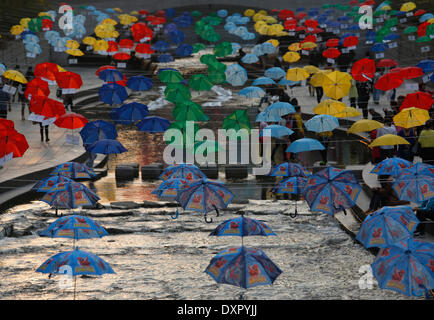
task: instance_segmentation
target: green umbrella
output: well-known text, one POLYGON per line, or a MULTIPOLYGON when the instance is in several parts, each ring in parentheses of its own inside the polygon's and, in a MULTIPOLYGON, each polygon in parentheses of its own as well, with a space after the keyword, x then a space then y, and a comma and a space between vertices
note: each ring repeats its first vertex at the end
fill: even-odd
POLYGON ((219 72, 217 71, 211 72, 209 68, 208 70, 208 77, 211 82, 215 85, 224 83, 226 80, 226 76, 224 72, 219 72))
MULTIPOLYGON (((225 118, 224 117, 222 128, 228 130, 233 129, 237 132, 241 129, 246 129, 250 135, 251 129, 252 128, 250 122, 247 112, 247 110, 237 110, 225 118)), ((234 140, 234 136, 233 135, 229 135, 230 140, 234 140)), ((239 139, 241 139, 241 136, 238 136, 239 139)))
POLYGON ((53 21, 53 18, 51 16, 47 15, 43 15, 38 18, 42 20, 44 19, 48 19, 52 21, 53 21))
POLYGON ((397 25, 398 23, 399 22, 397 17, 390 19, 386 19, 385 22, 384 26, 389 28, 397 25))
POLYGON ((176 104, 182 102, 186 100, 190 100, 191 98, 191 94, 189 88, 179 83, 169 83, 166 88, 165 91, 165 99, 176 104))
POLYGON ((207 47, 203 44, 201 43, 197 43, 193 45, 193 53, 196 53, 200 51, 205 49, 207 47))
POLYGON ((217 34, 214 30, 204 30, 200 35, 202 39, 206 40, 210 42, 217 42, 220 40, 221 36, 218 32, 217 34))
POLYGON ((428 36, 421 36, 423 37, 418 37, 416 40, 416 42, 427 42, 431 41, 431 38, 428 36))
POLYGON ((173 111, 174 118, 178 121, 208 121, 209 117, 205 114, 204 113, 201 106, 191 101, 186 101, 178 103, 177 102, 176 106, 173 111))
POLYGON ((405 29, 404 30, 404 34, 409 34, 417 32, 418 28, 415 26, 410 26, 405 29))
POLYGON ((379 11, 375 11, 373 14, 373 18, 374 16, 375 18, 385 14, 388 12, 384 10, 377 10, 379 11))
POLYGON ((332 7, 332 5, 330 4, 325 4, 320 7, 323 9, 328 9, 332 7))
POLYGON ((194 74, 196 75, 192 75, 189 81, 189 85, 191 89, 198 91, 210 91, 213 86, 213 84, 206 75, 202 74, 194 74))
POLYGON ((232 44, 229 42, 225 41, 218 44, 214 47, 214 52, 217 57, 224 57, 228 55, 232 54, 233 49, 232 48, 232 44))
POLYGON ((192 11, 191 14, 193 17, 199 17, 203 14, 199 11, 195 10, 196 11, 192 11))
MULTIPOLYGON (((179 130, 183 137, 183 141, 182 145, 185 146, 187 141, 191 141, 194 144, 195 136, 200 127, 196 124, 194 124, 192 132, 187 131, 187 122, 177 121, 178 122, 174 122, 169 126, 168 130, 172 129, 179 130)), ((170 141, 166 140, 167 145, 168 144, 173 144, 175 143, 175 139, 173 136, 171 140, 170 138, 170 141)), ((174 145, 175 147, 179 147, 179 145, 174 145)))
POLYGON ((205 24, 204 22, 200 20, 196 22, 195 23, 194 25, 195 31, 198 35, 199 34, 203 31, 205 26, 206 26, 206 22, 205 24))
POLYGON ((39 18, 34 18, 30 20, 28 24, 28 29, 33 32, 40 32, 42 29, 42 20, 39 18))
POLYGON ((183 79, 183 78, 179 71, 173 70, 163 70, 158 73, 158 76, 161 81, 167 83, 180 83, 183 79))
POLYGON ((208 65, 212 63, 219 62, 214 54, 205 54, 200 57, 200 62, 204 64, 208 65))
POLYGON ((426 30, 426 36, 429 36, 434 35, 434 24, 430 24, 430 26, 429 24, 426 30))
POLYGON ((203 21, 207 24, 214 26, 220 25, 223 21, 223 19, 217 16, 208 16, 201 19, 203 21))
POLYGON ((224 73, 226 70, 227 66, 225 64, 218 61, 214 61, 216 62, 209 62, 211 63, 207 64, 208 66, 208 71, 211 72, 215 72, 224 73))

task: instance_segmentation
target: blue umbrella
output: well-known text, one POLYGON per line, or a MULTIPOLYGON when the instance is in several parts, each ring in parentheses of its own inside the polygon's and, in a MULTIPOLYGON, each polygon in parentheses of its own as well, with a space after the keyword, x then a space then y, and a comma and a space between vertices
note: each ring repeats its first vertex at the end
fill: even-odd
MULTIPOLYGON (((173 31, 168 32, 168 35, 170 39, 174 44, 178 45, 182 43, 184 41, 185 37, 185 33, 177 29, 175 30, 171 30, 173 31)), ((166 50, 165 50, 163 51, 168 51, 166 50)))
POLYGON ((379 163, 375 165, 375 167, 369 172, 371 173, 379 175, 389 175, 394 177, 398 176, 403 169, 410 167, 412 163, 404 159, 397 157, 393 157, 391 158, 387 158, 379 163))
POLYGON ((176 55, 186 57, 186 56, 190 56, 193 52, 194 50, 192 46, 188 44, 181 44, 177 49, 176 47, 175 53, 176 55))
POLYGON ((60 208, 71 209, 81 207, 94 207, 95 203, 101 199, 93 192, 84 185, 72 180, 64 183, 60 182, 55 185, 50 189, 47 192, 40 200, 44 202, 57 209, 60 208))
POLYGON ((264 96, 265 95, 265 91, 262 89, 258 87, 253 86, 249 86, 249 87, 244 88, 238 92, 238 95, 241 95, 246 97, 247 98, 260 98, 264 96))
POLYGON ((238 50, 242 48, 240 44, 235 42, 231 42, 232 50, 232 54, 236 54, 238 50))
POLYGON ((311 173, 299 164, 291 162, 286 162, 273 167, 269 175, 272 176, 297 177, 301 177, 306 178, 311 175, 311 173))
POLYGON ((96 177, 96 173, 90 168, 85 164, 76 162, 66 162, 64 163, 59 165, 55 167, 53 171, 50 173, 53 175, 62 175, 68 177, 72 179, 91 179, 96 177))
POLYGON ((155 116, 148 116, 136 124, 137 128, 138 127, 139 131, 149 132, 151 133, 164 132, 169 128, 170 124, 170 123, 167 119, 155 116))
POLYGON ((99 72, 99 75, 98 75, 100 79, 106 82, 113 82, 120 81, 124 79, 124 76, 119 70, 115 69, 106 69, 99 72))
POLYGON ((115 126, 111 123, 101 120, 97 120, 95 121, 89 122, 81 129, 80 134, 85 145, 89 145, 99 140, 106 139, 116 139, 118 135, 115 126))
MULTIPOLYGON (((304 178, 299 176, 293 176, 295 177, 290 177, 281 181, 273 188, 273 192, 280 194, 284 193, 291 194, 295 194, 299 195, 303 193, 307 183, 308 178, 304 178)), ((295 202, 295 212, 289 214, 291 218, 295 218, 296 217, 298 213, 297 206, 297 199, 295 202)))
POLYGON ((255 79, 254 82, 251 84, 255 86, 260 85, 274 85, 277 83, 274 80, 268 77, 263 77, 265 76, 255 79))
POLYGON ((172 55, 170 54, 163 54, 159 56, 158 56, 157 60, 159 61, 157 62, 165 63, 174 61, 174 59, 172 55))
POLYGON ((433 18, 434 18, 434 14, 430 13, 426 13, 424 14, 419 18, 419 22, 424 22, 429 20, 433 18))
POLYGON ((301 83, 301 81, 296 81, 288 80, 284 77, 285 78, 280 79, 278 83, 280 85, 284 85, 293 86, 297 85, 301 83))
POLYGON ((247 54, 240 60, 243 62, 248 64, 255 63, 259 61, 259 58, 254 54, 247 54))
POLYGON ((434 279, 433 275, 434 265, 434 245, 430 243, 419 241, 410 238, 403 241, 399 242, 389 247, 380 249, 374 261, 371 266, 373 274, 377 281, 380 288, 385 289, 393 290, 409 296, 422 296, 424 293, 427 298, 429 297, 428 291, 434 287, 434 279))
POLYGON ((108 84, 104 84, 99 90, 99 97, 101 101, 110 105, 120 104, 125 100, 127 99, 128 95, 127 91, 126 91, 125 87, 115 83, 112 83, 108 84))
POLYGON ((154 50, 160 52, 166 52, 169 48, 170 46, 168 42, 161 40, 159 40, 154 44, 150 47, 154 50))
POLYGON ((264 111, 266 115, 269 120, 267 121, 280 121, 282 116, 290 114, 296 112, 294 106, 289 103, 285 102, 282 102, 278 101, 268 106, 264 111), (274 119, 279 119, 277 120, 272 120, 274 119))
POLYGON ((385 44, 381 43, 375 43, 372 47, 371 45, 370 51, 373 52, 383 52, 389 47, 385 44))
POLYGON ((394 189, 401 200, 405 200, 416 203, 420 203, 434 196, 434 166, 421 163, 417 163, 402 170, 400 174, 396 177, 393 186, 394 189))
POLYGON ((61 183, 66 183, 72 181, 72 179, 66 176, 59 174, 55 175, 51 175, 48 177, 38 181, 33 187, 32 190, 36 191, 37 192, 46 192, 55 186, 56 184, 61 183))
POLYGON ((354 206, 360 192, 362 188, 358 183, 356 178, 353 172, 349 170, 344 170, 331 167, 328 167, 309 177, 303 196, 307 202, 312 212, 324 212, 331 215, 343 210, 346 215, 345 208, 349 208, 354 206))
POLYGON ((113 109, 113 114, 111 114, 117 118, 114 119, 116 123, 126 124, 132 124, 136 122, 145 118, 149 113, 148 107, 143 104, 135 102, 131 102, 121 106, 117 108, 113 109))
POLYGON ((222 9, 218 11, 217 14, 218 17, 223 18, 227 17, 228 13, 228 11, 224 9, 222 9))
POLYGON ((276 53, 276 47, 272 44, 268 42, 263 42, 261 46, 262 46, 262 52, 265 54, 272 54, 276 53))
POLYGON ((158 188, 155 189, 150 193, 158 195, 158 197, 163 198, 171 198, 175 199, 177 197, 180 190, 189 187, 190 181, 189 181, 185 179, 177 178, 172 178, 174 179, 169 179, 162 182, 158 188))
POLYGON ((189 181, 201 179, 206 177, 198 167, 192 164, 185 164, 181 163, 181 164, 172 165, 166 168, 158 178, 164 181, 169 179, 180 178, 185 179, 189 181))
POLYGON ((213 257, 205 271, 209 275, 218 283, 230 284, 245 289, 261 285, 272 285, 275 280, 282 272, 277 265, 276 266, 262 250, 242 246, 237 248, 234 247, 223 250, 213 257))
POLYGON ((128 151, 119 141, 110 139, 103 139, 98 141, 97 141, 88 148, 88 151, 93 153, 104 154, 115 154, 122 153, 128 151))
POLYGON ((384 40, 391 41, 396 40, 400 38, 400 35, 398 34, 394 34, 392 33, 387 35, 382 39, 384 40))
POLYGON ((146 91, 152 89, 153 85, 153 83, 151 79, 144 76, 131 76, 127 81, 127 87, 135 91, 146 91))
POLYGON ((291 135, 295 132, 294 131, 284 126, 278 125, 269 125, 265 127, 264 127, 260 134, 260 136, 267 136, 277 138, 282 138, 282 137, 291 135), (266 131, 271 130, 268 132, 266 131))
POLYGON ((296 153, 301 152, 311 151, 318 150, 324 150, 325 148, 318 140, 309 138, 304 138, 293 141, 290 145, 286 150, 286 152, 296 153))
POLYGON ((313 117, 305 123, 307 130, 319 133, 322 132, 328 131, 332 131, 338 127, 339 127, 339 123, 337 118, 333 116, 325 114, 320 114, 322 115, 317 115, 313 117))
POLYGON ((245 82, 246 82, 248 78, 246 70, 238 64, 232 64, 227 67, 225 73, 226 77, 226 81, 233 86, 243 86, 245 82))
POLYGON ((174 8, 167 8, 169 9, 165 9, 165 14, 166 18, 171 19, 175 16, 176 12, 174 8))
POLYGON ((52 274, 65 274, 65 268, 68 267, 72 271, 70 275, 74 276, 74 298, 75 300, 76 288, 76 276, 81 275, 94 275, 113 274, 115 273, 108 263, 94 254, 79 250, 77 246, 75 250, 56 254, 44 262, 36 271, 37 272, 52 274))
POLYGON ((4 64, 0 63, 0 76, 7 70, 6 66, 4 64))
POLYGON ((275 80, 278 80, 283 77, 286 76, 286 72, 281 68, 279 67, 274 67, 267 69, 264 73, 265 76, 271 78, 275 80))
POLYGON ((434 72, 434 60, 423 60, 416 64, 416 67, 418 67, 422 69, 424 73, 429 73, 434 72))
POLYGON ((184 210, 190 210, 205 213, 205 222, 211 223, 213 219, 207 220, 207 213, 214 210, 217 212, 217 217, 219 213, 218 209, 226 208, 234 197, 231 191, 220 181, 211 181, 204 178, 196 182, 192 182, 187 189, 181 190, 176 199, 184 210))
POLYGON ((407 206, 395 206, 393 207, 385 206, 366 217, 355 239, 363 244, 366 248, 373 247, 378 247, 382 248, 390 246, 397 242, 402 241, 413 236, 413 233, 419 222, 411 207, 407 206))
POLYGON ((169 34, 170 32, 178 30, 178 29, 177 25, 173 23, 170 23, 166 25, 164 29, 164 34, 169 34))

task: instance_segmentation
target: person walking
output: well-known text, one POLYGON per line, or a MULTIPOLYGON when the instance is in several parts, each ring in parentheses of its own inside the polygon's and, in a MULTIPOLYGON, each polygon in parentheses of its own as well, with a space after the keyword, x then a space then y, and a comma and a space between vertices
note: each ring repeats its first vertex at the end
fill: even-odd
MULTIPOLYGON (((380 128, 377 129, 377 138, 387 134, 391 134, 396 135, 397 133, 396 128, 393 123, 393 121, 391 117, 385 117, 384 126, 380 128)), ((384 160, 387 158, 392 158, 394 155, 395 147, 393 146, 386 145, 384 146, 380 146, 380 161, 384 160)))
POLYGON ((2 91, 3 87, 1 87, 0 90, 0 118, 7 119, 7 115, 9 109, 10 112, 11 108, 11 98, 9 94, 9 93, 2 91))
POLYGON ((370 90, 369 86, 367 82, 358 82, 357 84, 358 98, 358 107, 362 110, 364 119, 368 119, 368 104, 370 96, 370 90))
POLYGON ((49 134, 49 130, 48 129, 49 125, 47 124, 48 125, 43 125, 41 121, 40 124, 39 122, 40 128, 41 142, 44 142, 44 130, 45 132, 45 142, 49 142, 50 140, 48 134, 49 134))
POLYGON ((356 108, 357 101, 358 97, 358 92, 356 84, 356 81, 353 79, 351 79, 351 86, 349 91, 349 95, 350 105, 351 107, 356 108))
POLYGON ((374 85, 381 76, 381 73, 377 71, 374 75, 374 77, 372 83, 372 88, 374 104, 379 105, 380 97, 380 96, 382 92, 381 90, 375 88, 375 85, 374 85))
POLYGON ((434 164, 434 139, 433 120, 428 120, 425 124, 425 125, 419 136, 418 142, 420 145, 420 155, 424 163, 433 164, 434 164))
POLYGON ((411 162, 413 162, 414 158, 414 154, 413 149, 417 142, 417 134, 415 129, 413 128, 403 128, 398 134, 398 136, 400 136, 407 140, 410 144, 399 144, 397 152, 397 156, 411 162))
POLYGON ((63 102, 66 110, 67 109, 68 111, 68 108, 71 113, 72 111, 73 105, 73 101, 74 95, 72 94, 65 94, 64 97, 63 102))
MULTIPOLYGON (((18 100, 21 104, 21 120, 25 120, 25 113, 26 105, 29 109, 28 102, 28 101, 24 93, 27 85, 19 83, 18 88, 17 87, 18 100)), ((29 113, 30 115, 30 110, 29 113)))

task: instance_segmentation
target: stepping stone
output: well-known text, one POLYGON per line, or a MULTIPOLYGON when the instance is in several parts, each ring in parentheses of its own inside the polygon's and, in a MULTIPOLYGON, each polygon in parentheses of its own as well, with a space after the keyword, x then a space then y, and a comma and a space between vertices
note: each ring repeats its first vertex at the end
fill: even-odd
POLYGON ((141 204, 133 201, 124 201, 120 202, 111 202, 110 204, 111 208, 116 209, 133 209, 140 208, 141 206, 141 204))
POLYGON ((212 179, 218 179, 219 175, 219 173, 218 166, 216 165, 209 164, 209 165, 201 167, 198 168, 205 174, 207 178, 212 179))
POLYGON ((116 179, 128 180, 133 179, 136 177, 136 173, 134 168, 130 166, 121 165, 117 165, 115 171, 115 175, 116 179))
POLYGON ((248 177, 248 167, 245 165, 229 165, 225 167, 225 171, 226 179, 244 179, 248 177))
POLYGON ((159 163, 154 163, 144 166, 142 166, 141 169, 142 179, 145 180, 154 180, 159 179, 159 177, 163 171, 163 164, 159 163))

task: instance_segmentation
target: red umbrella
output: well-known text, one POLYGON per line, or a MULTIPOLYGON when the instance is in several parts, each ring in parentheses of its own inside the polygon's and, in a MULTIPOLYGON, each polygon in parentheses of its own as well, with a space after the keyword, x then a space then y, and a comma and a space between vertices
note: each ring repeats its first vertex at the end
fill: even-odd
POLYGON ((166 19, 163 17, 156 17, 150 21, 151 25, 158 25, 166 23, 166 19))
POLYGON ((66 113, 64 105, 60 102, 46 97, 40 96, 36 96, 31 98, 30 105, 30 111, 38 115, 44 116, 47 118, 52 118, 56 117, 57 118, 66 113))
POLYGON ((140 42, 140 40, 146 37, 150 38, 151 40, 153 37, 153 33, 152 29, 148 27, 145 23, 141 22, 137 22, 139 23, 136 23, 131 26, 131 30, 133 34, 134 40, 136 42, 140 42))
POLYGON ((414 16, 419 16, 425 14, 427 11, 423 9, 418 9, 414 14, 414 16))
POLYGON ((75 129, 84 127, 88 122, 88 120, 83 116, 79 114, 75 113, 67 113, 69 114, 64 114, 55 120, 54 124, 57 126, 61 128, 70 129, 75 129))
POLYGON ((354 5, 358 5, 359 1, 358 3, 358 0, 351 0, 349 4, 349 5, 354 6, 354 5))
POLYGON ((398 64, 395 60, 391 59, 383 59, 379 61, 376 66, 379 67, 394 67, 398 65, 398 64))
POLYGON ((81 87, 83 83, 80 75, 76 73, 68 71, 64 72, 60 72, 56 74, 56 81, 59 87, 63 89, 78 89, 81 87))
POLYGON ((155 15, 158 17, 166 17, 165 11, 163 10, 158 10, 155 15))
POLYGON ((98 68, 95 74, 98 76, 99 76, 99 73, 104 70, 109 69, 118 69, 114 66, 108 65, 104 66, 103 66, 99 68, 98 68))
POLYGON ((147 15, 150 13, 146 10, 142 9, 140 11, 139 9, 139 14, 142 15, 147 15))
POLYGON ((295 16, 295 19, 300 20, 307 16, 307 14, 303 12, 300 13, 295 16))
POLYGON ((318 27, 319 25, 318 21, 311 19, 307 19, 304 24, 305 24, 305 26, 312 29, 318 27))
MULTIPOLYGON (((116 84, 121 85, 125 87, 126 87, 127 83, 127 79, 125 75, 123 75, 123 79, 115 82, 116 84)), ((107 84, 114 83, 112 82, 107 82, 107 84)))
POLYGON ((42 19, 42 30, 46 31, 51 30, 52 30, 53 26, 53 21, 49 19, 42 19))
POLYGON ((317 39, 318 38, 314 35, 309 35, 304 38, 306 39, 302 39, 304 40, 299 43, 310 42, 316 43, 317 39))
POLYGON ((373 0, 368 0, 364 2, 359 5, 362 6, 366 5, 371 6, 375 5, 375 1, 373 0))
POLYGON ((0 157, 3 157, 8 154, 13 153, 13 158, 22 157, 29 147, 28 143, 25 136, 24 135, 17 132, 16 133, 9 136, 6 136, 0 137, 0 157))
POLYGON ((341 52, 336 48, 329 48, 325 50, 324 49, 323 54, 322 52, 323 56, 330 59, 334 59, 340 56, 341 54, 341 52))
POLYGON ((7 128, 14 129, 14 122, 11 120, 0 118, 0 125, 1 125, 7 128))
POLYGON ((116 54, 119 50, 118 44, 114 41, 108 41, 108 47, 107 51, 108 53, 112 53, 112 56, 115 52, 116 54))
POLYGON ((419 91, 417 92, 407 94, 403 102, 400 107, 400 111, 403 109, 413 107, 429 110, 431 107, 433 103, 432 97, 430 93, 422 92, 419 91))
POLYGON ((343 44, 344 47, 356 47, 359 42, 359 38, 355 36, 349 36, 344 39, 343 44))
POLYGON ((310 30, 310 32, 315 34, 324 32, 324 29, 318 28, 312 28, 314 29, 310 30))
POLYGON ((134 46, 134 42, 130 39, 121 39, 119 42, 119 47, 123 49, 129 49, 131 50, 134 46))
POLYGON ((379 90, 387 91, 392 89, 397 88, 402 84, 404 80, 401 77, 399 73, 389 73, 380 77, 375 84, 375 88, 379 90))
POLYGON ((13 128, 14 124, 11 120, 12 123, 12 125, 11 127, 9 123, 4 123, 0 122, 0 137, 4 137, 12 135, 18 132, 13 128))
POLYGON ((327 39, 326 46, 329 47, 336 47, 340 44, 339 43, 340 40, 336 38, 332 38, 328 40, 327 39))
POLYGON ((295 31, 299 32, 300 31, 305 31, 306 29, 307 28, 303 26, 299 26, 295 28, 295 31))
POLYGON ((409 79, 413 79, 424 75, 423 70, 422 68, 416 67, 406 67, 401 69, 400 73, 403 78, 408 80, 409 79))
POLYGON ((365 82, 369 79, 372 80, 376 71, 375 61, 367 58, 363 58, 363 59, 357 61, 353 64, 352 68, 351 73, 354 79, 358 81, 365 82))
POLYGON ((432 24, 427 21, 419 25, 417 32, 418 36, 421 37, 425 36, 426 34, 426 32, 427 28, 430 24, 432 24))
POLYGON ((286 9, 284 9, 279 12, 278 16, 280 20, 285 20, 289 18, 293 18, 294 16, 294 12, 290 10, 286 9))
POLYGON ((34 78, 34 79, 27 83, 26 89, 24 92, 26 98, 29 99, 29 95, 34 96, 49 96, 50 92, 49 87, 47 82, 39 78, 34 78))
POLYGON ((142 43, 141 44, 137 44, 135 50, 137 53, 146 54, 151 54, 155 52, 156 51, 152 49, 150 44, 142 43))
POLYGON ((117 53, 112 57, 116 60, 120 60, 125 61, 130 59, 131 58, 130 54, 122 52, 118 53, 117 53))
POLYGON ((296 19, 289 19, 284 22, 284 28, 287 30, 295 30, 297 27, 298 23, 296 19))
POLYGON ((53 63, 47 62, 43 62, 45 63, 40 63, 35 66, 35 68, 34 73, 35 77, 39 77, 44 80, 49 80, 47 81, 55 82, 56 80, 56 74, 59 73, 57 65, 53 63))

